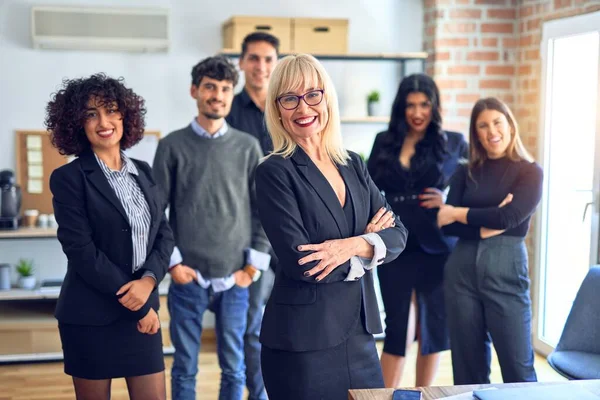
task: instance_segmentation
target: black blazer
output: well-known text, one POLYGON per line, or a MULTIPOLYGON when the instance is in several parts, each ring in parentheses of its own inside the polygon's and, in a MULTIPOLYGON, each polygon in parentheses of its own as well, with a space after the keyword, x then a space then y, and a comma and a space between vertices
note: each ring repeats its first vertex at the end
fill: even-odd
MULTIPOLYGON (((256 182, 258 210, 265 231, 279 260, 273 290, 265 310, 260 337, 261 343, 270 348, 292 351, 310 351, 333 347, 345 341, 356 323, 360 323, 361 299, 364 300, 366 327, 370 333, 378 333, 382 330, 373 281, 372 271, 367 271, 362 278, 363 282, 344 282, 350 268, 349 262, 339 266, 323 280, 317 283, 314 277, 306 277, 302 274, 315 266, 317 261, 300 266, 297 260, 310 253, 297 251, 297 246, 303 244, 317 244, 329 240, 361 235, 377 210, 382 207, 390 208, 370 177, 363 162, 356 153, 350 153, 351 159, 346 166, 338 167, 354 206, 354 227, 348 227, 344 212, 331 186, 305 152, 299 147, 291 157, 271 156, 257 167, 256 182)), ((396 217, 396 226, 379 232, 387 248, 387 253, 383 262, 390 262, 404 250, 407 232, 400 219, 396 217)))
POLYGON ((446 153, 442 160, 435 159, 433 154, 429 154, 420 164, 419 170, 410 170, 413 180, 410 184, 414 186, 408 190, 406 179, 407 174, 400 163, 398 154, 390 162, 382 163, 378 162, 386 146, 385 139, 389 132, 385 131, 378 134, 374 142, 368 163, 368 170, 377 186, 384 192, 387 200, 395 211, 402 219, 409 232, 407 251, 417 248, 429 254, 438 254, 449 253, 453 249, 456 242, 456 238, 445 236, 437 225, 437 215, 438 209, 427 209, 419 206, 419 200, 410 197, 421 193, 426 187, 435 187, 443 191, 448 187, 451 178, 459 165, 460 160, 468 158, 468 145, 461 133, 449 131, 443 131, 446 145, 446 153))
POLYGON ((130 311, 119 303, 116 294, 120 287, 134 279, 139 279, 146 270, 153 272, 157 279, 157 286, 165 276, 174 243, 173 235, 165 216, 158 204, 158 192, 147 163, 133 160, 139 172, 136 179, 147 200, 151 215, 151 223, 146 262, 134 275, 131 266, 133 248, 130 225, 125 211, 97 162, 92 151, 87 149, 78 159, 53 171, 50 180, 54 211, 58 225, 58 237, 68 261, 67 272, 62 286, 55 313, 57 319, 64 323, 88 325, 106 325, 122 317, 138 320, 147 314, 150 306, 157 311, 159 306, 158 289, 154 289, 146 304, 136 312, 130 311))

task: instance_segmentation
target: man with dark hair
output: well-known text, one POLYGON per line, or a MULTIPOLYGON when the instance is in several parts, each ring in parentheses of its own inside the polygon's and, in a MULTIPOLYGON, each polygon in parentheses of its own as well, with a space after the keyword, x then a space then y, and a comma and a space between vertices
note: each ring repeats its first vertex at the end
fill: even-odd
POLYGON ((171 258, 169 270, 172 280, 168 295, 168 307, 171 317, 169 329, 175 351, 171 377, 173 400, 194 400, 203 315, 206 310, 214 311, 216 319, 217 350, 221 374, 220 400, 242 400, 245 376, 243 340, 246 328, 248 305, 248 288, 260 275, 260 271, 269 268, 270 247, 256 214, 254 184, 254 172, 262 155, 259 143, 255 138, 228 125, 224 120, 231 108, 234 86, 239 78, 235 67, 227 58, 218 56, 205 59, 192 69, 191 96, 197 101, 198 115, 187 127, 171 133, 159 142, 153 166, 156 181, 163 198, 162 208, 169 206, 169 221, 175 236, 176 247, 171 258))
POLYGON ((240 69, 244 72, 245 82, 244 87, 240 93, 236 95, 233 101, 231 112, 226 119, 229 124, 256 137, 260 141, 263 152, 267 155, 272 149, 272 143, 264 122, 264 114, 268 85, 271 73, 277 62, 279 52, 279 40, 272 35, 262 32, 255 32, 246 36, 242 44, 242 51, 239 62, 240 69))
MULTIPOLYGON (((279 40, 272 35, 262 32, 255 32, 246 36, 242 44, 242 52, 239 65, 245 76, 245 84, 243 90, 234 98, 231 112, 227 118, 228 123, 232 126, 251 134, 258 139, 265 154, 269 153, 274 149, 264 121, 264 114, 268 85, 271 73, 276 64, 279 53, 279 40)), ((250 287, 250 300, 247 329, 244 339, 246 367, 246 383, 249 394, 248 400, 267 400, 262 377, 260 362, 260 347, 259 337, 264 307, 273 287, 274 273, 271 268, 262 273, 260 279, 250 287)), ((272 264, 276 263, 273 257, 272 264)))
MULTIPOLYGON (((239 76, 235 68, 229 60, 229 59, 224 56, 215 56, 213 57, 209 57, 203 60, 194 66, 191 73, 192 79, 192 90, 194 90, 194 85, 198 89, 203 77, 207 77, 221 81, 228 81, 235 87, 237 84, 239 76)), ((192 93, 192 97, 199 101, 192 93)))

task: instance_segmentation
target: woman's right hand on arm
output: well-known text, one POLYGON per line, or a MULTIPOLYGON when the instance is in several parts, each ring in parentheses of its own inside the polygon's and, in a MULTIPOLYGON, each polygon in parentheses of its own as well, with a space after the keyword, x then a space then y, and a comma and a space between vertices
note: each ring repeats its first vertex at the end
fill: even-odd
MULTIPOLYGON (((503 234, 506 230, 496 230, 484 227, 480 227, 480 235, 482 239, 485 239, 503 234)), ((500 208, 505 206, 511 203, 513 199, 513 194, 509 193, 503 200, 498 207, 500 208)))
POLYGON ((152 307, 149 311, 145 317, 138 321, 137 326, 138 331, 145 334, 156 334, 160 328, 160 322, 158 316, 156 312, 152 307))
POLYGON ((513 194, 511 193, 509 193, 503 200, 499 205, 498 207, 501 208, 511 203, 513 199, 513 194))
POLYGON ((445 202, 445 197, 444 193, 440 190, 433 187, 428 188, 424 189, 423 193, 418 196, 420 201, 419 206, 430 209, 433 208, 440 208, 445 202))
POLYGON ((187 284, 191 282, 197 278, 197 274, 195 270, 188 266, 182 264, 178 264, 169 270, 169 272, 173 281, 178 284, 187 284))

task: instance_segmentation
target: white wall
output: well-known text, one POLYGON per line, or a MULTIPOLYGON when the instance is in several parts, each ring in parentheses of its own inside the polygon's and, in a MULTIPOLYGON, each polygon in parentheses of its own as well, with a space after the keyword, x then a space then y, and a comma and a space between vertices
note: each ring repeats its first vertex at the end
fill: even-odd
MULTIPOLYGON (((15 167, 14 146, 14 130, 43 129, 45 105, 63 78, 86 76, 96 72, 104 72, 112 76, 124 76, 127 85, 145 98, 148 110, 146 129, 161 131, 164 135, 189 123, 196 113, 195 104, 189 96, 190 68, 201 59, 221 49, 221 23, 233 15, 255 15, 339 18, 349 18, 349 51, 362 53, 416 51, 422 50, 423 34, 422 0, 307 0, 294 2, 277 0, 223 1, 216 3, 194 0, 140 0, 134 1, 112 0, 0 0, 0 169, 15 167), (30 6, 35 5, 55 5, 73 5, 129 7, 162 7, 170 9, 172 18, 172 48, 168 53, 148 54, 40 50, 32 49, 30 35, 30 6)), ((399 64, 391 62, 352 62, 328 61, 323 63, 331 75, 339 93, 342 116, 366 116, 365 96, 371 89, 380 89, 382 93, 382 108, 387 115, 398 85, 399 64)), ((14 263, 21 257, 33 257, 38 265, 38 275, 42 278, 63 277, 66 260, 54 238, 44 240, 0 241, 0 262, 14 263)), ((385 129, 385 125, 344 125, 343 133, 347 148, 369 154, 374 134, 385 129)), ((416 63, 409 66, 409 71, 417 71, 420 65, 416 63)), ((110 30, 110 20, 105 24, 110 30)))

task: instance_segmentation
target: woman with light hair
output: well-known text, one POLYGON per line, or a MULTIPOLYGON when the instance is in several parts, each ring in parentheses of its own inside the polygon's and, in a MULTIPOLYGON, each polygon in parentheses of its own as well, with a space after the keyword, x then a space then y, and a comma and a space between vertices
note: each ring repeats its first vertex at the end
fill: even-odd
POLYGON ((444 289, 451 348, 454 381, 456 385, 489 383, 491 354, 490 337, 494 344, 504 382, 536 381, 531 335, 531 300, 530 302, 527 252, 525 241, 531 217, 541 199, 543 178, 543 171, 527 152, 521 141, 516 120, 507 105, 493 97, 478 100, 472 111, 470 123, 470 163, 458 169, 451 182, 447 200, 438 213, 438 223, 447 235, 458 236, 459 240, 445 266, 444 289))
POLYGON ((313 56, 301 54, 286 57, 278 63, 271 76, 265 112, 267 126, 275 149, 256 169, 256 184, 258 208, 262 224, 278 258, 274 289, 266 307, 260 337, 262 345, 261 364, 266 389, 270 399, 346 399, 349 388, 375 388, 384 386, 373 335, 382 331, 373 281, 372 268, 395 259, 405 247, 407 231, 372 181, 362 160, 356 153, 346 151, 342 144, 337 96, 330 78, 320 63, 313 56))

